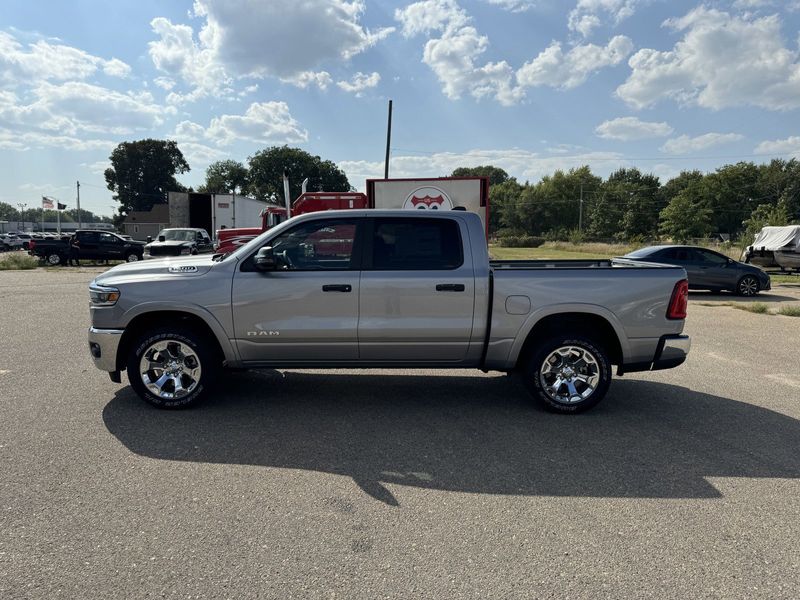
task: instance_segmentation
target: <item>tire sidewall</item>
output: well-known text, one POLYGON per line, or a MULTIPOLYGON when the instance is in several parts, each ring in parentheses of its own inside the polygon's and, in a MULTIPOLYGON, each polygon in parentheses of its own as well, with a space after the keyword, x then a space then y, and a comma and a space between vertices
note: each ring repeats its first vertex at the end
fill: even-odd
POLYGON ((150 331, 139 337, 133 345, 127 360, 128 378, 132 387, 140 397, 150 404, 158 408, 169 409, 178 409, 196 406, 206 394, 207 390, 215 380, 218 370, 213 353, 208 343, 200 337, 188 331, 171 328, 163 328, 150 331), (142 379, 139 370, 139 364, 143 354, 152 344, 167 339, 178 341, 187 345, 197 354, 202 368, 202 372, 197 386, 192 393, 175 400, 164 399, 155 395, 147 388, 142 379))
POLYGON ((758 294, 760 290, 760 285, 756 277, 752 275, 744 275, 738 282, 736 288, 737 294, 746 297, 752 297, 758 294), (755 283, 756 287, 754 294, 744 294, 741 288, 743 282, 748 279, 752 279, 755 283))
POLYGON ((605 396, 610 386, 611 380, 611 365, 606 351, 598 344, 589 338, 576 335, 553 336, 532 352, 525 366, 523 374, 526 386, 538 404, 548 410, 554 412, 568 414, 580 413, 591 408, 599 403, 605 396), (543 388, 539 373, 544 360, 555 350, 563 346, 576 346, 588 351, 593 355, 598 364, 600 382, 592 395, 584 401, 568 404, 560 403, 550 398, 543 388))
POLYGON ((55 266, 59 265, 63 263, 63 259, 59 254, 55 253, 51 253, 47 255, 46 260, 47 264, 51 266, 55 266), (52 260, 54 256, 58 260, 52 260))
POLYGON ((137 254, 135 253, 129 253, 129 254, 125 256, 125 258, 126 262, 130 263, 131 262, 136 262, 140 260, 137 254))

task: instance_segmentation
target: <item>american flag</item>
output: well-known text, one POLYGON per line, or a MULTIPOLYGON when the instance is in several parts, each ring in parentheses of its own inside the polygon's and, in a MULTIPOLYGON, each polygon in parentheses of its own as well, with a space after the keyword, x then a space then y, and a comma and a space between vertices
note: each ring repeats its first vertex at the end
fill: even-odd
POLYGON ((54 207, 54 203, 53 199, 49 197, 43 196, 42 199, 42 208, 45 209, 53 209, 54 207))

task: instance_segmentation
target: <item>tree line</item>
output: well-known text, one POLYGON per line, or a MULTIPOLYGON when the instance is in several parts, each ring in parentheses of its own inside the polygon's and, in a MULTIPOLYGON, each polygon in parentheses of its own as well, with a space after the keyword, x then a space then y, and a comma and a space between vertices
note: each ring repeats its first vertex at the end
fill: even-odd
MULTIPOLYGON (((645 173, 636 168, 619 168, 605 179, 593 173, 589 166, 557 171, 534 182, 520 182, 501 168, 490 165, 454 169, 452 176, 487 176, 490 181, 490 234, 497 237, 534 236, 556 240, 640 241, 661 238, 680 242, 719 234, 732 240, 750 237, 764 225, 782 225, 800 221, 800 161, 775 159, 763 165, 747 162, 725 165, 712 172, 685 171, 664 183, 653 173, 645 173)), ((272 146, 254 153, 244 162, 225 160, 212 163, 206 170, 204 183, 196 191, 211 193, 236 193, 283 203, 282 173, 289 172, 292 200, 300 196, 302 181, 308 177, 310 191, 349 191, 353 189, 344 172, 333 162, 289 146, 272 146)), ((110 157, 111 166, 105 172, 106 185, 120 204, 120 216, 135 210, 149 210, 155 203, 166 202, 168 191, 190 191, 175 178, 191 169, 175 141, 149 139, 119 144, 110 157)))
POLYGON ((658 177, 635 168, 620 168, 604 179, 594 174, 588 166, 555 172, 534 183, 520 183, 501 169, 493 166, 455 169, 453 175, 481 175, 490 177, 490 233, 496 236, 527 235, 557 240, 596 240, 637 241, 662 238, 680 242, 719 234, 729 239, 750 238, 765 225, 783 225, 800 222, 800 161, 775 159, 765 164, 742 162, 722 166, 713 172, 685 171, 662 185, 658 177))
MULTIPOLYGON (((43 220, 46 222, 56 222, 59 218, 55 210, 43 210, 35 207, 27 208, 21 211, 13 205, 4 202, 0 202, 0 221, 13 221, 39 223, 43 220)), ((96 215, 90 211, 81 208, 80 214, 82 223, 101 222, 112 222, 108 217, 96 215)), ((62 223, 67 223, 78 222, 78 209, 61 210, 60 219, 62 223)))

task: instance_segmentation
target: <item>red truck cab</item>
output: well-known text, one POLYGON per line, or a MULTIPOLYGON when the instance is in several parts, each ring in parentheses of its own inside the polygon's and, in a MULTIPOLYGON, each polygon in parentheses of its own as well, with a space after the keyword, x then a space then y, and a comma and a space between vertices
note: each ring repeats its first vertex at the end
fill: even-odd
MULTIPOLYGON (((360 209, 367 208, 367 198, 365 194, 354 192, 304 192, 292 205, 292 216, 314 212, 329 210, 352 209, 360 209)), ((265 231, 277 225, 287 219, 286 208, 275 205, 264 209, 261 214, 261 227, 219 229, 216 233, 217 241, 216 252, 221 253, 228 253, 247 243, 265 231)))

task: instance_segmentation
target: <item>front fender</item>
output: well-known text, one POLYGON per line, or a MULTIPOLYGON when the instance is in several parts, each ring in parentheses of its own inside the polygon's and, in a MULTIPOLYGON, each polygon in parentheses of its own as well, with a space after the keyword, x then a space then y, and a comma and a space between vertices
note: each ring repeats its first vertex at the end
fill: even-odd
POLYGON ((173 301, 142 302, 126 310, 122 316, 123 326, 127 327, 135 318, 148 313, 169 312, 183 312, 198 317, 206 323, 216 338, 228 364, 237 364, 241 361, 236 350, 223 326, 215 316, 204 307, 196 304, 173 301))

